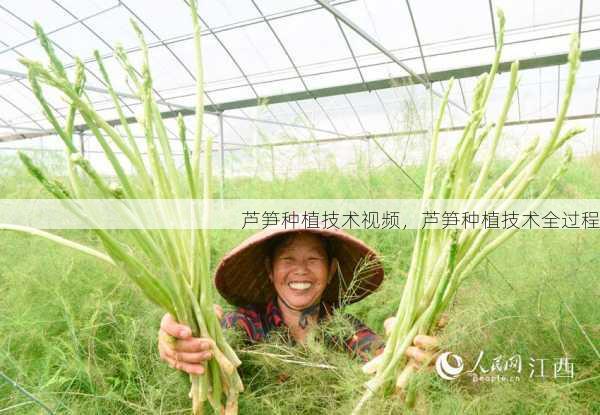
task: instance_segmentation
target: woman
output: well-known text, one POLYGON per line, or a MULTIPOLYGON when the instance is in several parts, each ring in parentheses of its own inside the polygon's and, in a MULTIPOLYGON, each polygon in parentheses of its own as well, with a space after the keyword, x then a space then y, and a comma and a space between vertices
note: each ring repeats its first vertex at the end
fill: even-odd
MULTIPOLYGON (((328 318, 336 307, 358 301, 373 292, 380 284, 383 278, 383 269, 376 253, 361 241, 339 230, 304 229, 300 230, 289 229, 260 232, 246 240, 223 258, 216 271, 215 284, 221 295, 231 304, 238 306, 235 312, 223 314, 219 306, 215 308, 224 328, 240 327, 252 342, 263 341, 272 330, 286 329, 292 342, 303 343, 311 327, 328 318)), ((168 314, 163 317, 159 334, 159 349, 161 358, 174 368, 193 374, 200 374, 204 372, 203 364, 212 357, 209 340, 192 337, 190 328, 179 324, 168 314), (175 338, 175 343, 168 336, 175 338)), ((354 333, 341 341, 350 352, 367 361, 371 355, 380 353, 384 347, 381 338, 357 319, 348 316, 354 327, 354 333)), ((414 342, 415 346, 408 348, 406 353, 416 365, 432 361, 432 351, 437 343, 437 339, 429 336, 416 336, 414 342)), ((386 330, 393 325, 393 317, 386 320, 384 325, 386 330)))

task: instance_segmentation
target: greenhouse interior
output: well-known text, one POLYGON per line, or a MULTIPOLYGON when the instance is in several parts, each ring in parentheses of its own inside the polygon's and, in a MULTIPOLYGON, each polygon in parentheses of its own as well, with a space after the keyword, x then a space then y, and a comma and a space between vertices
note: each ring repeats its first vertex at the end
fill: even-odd
MULTIPOLYGON (((600 191, 600 2, 588 0, 387 1, 379 0, 108 0, 0 0, 0 346, 0 414, 174 414, 178 413, 265 414, 517 414, 600 413, 599 207, 600 191), (437 196, 481 207, 486 199, 556 202, 554 229, 493 232, 473 228, 447 229, 366 227, 335 232, 326 229, 281 239, 244 229, 107 229, 16 225, 8 211, 32 215, 34 204, 51 199, 80 218, 87 216, 80 199, 149 199, 220 200, 211 217, 228 215, 224 200, 324 200, 332 210, 338 201, 414 201, 415 211, 437 196), (268 268, 279 254, 318 240, 331 269, 338 264, 338 292, 346 282, 355 293, 322 320, 324 299, 295 308, 286 303, 271 270, 257 283, 282 308, 284 328, 256 341, 251 319, 238 308, 258 285, 243 286, 241 255, 264 238, 268 268), (211 342, 210 356, 188 364, 176 348, 192 342, 167 331, 166 316, 211 342), (382 344, 376 351, 343 339, 357 325, 382 344), (375 262, 364 267, 351 251, 348 272, 338 256, 355 248, 375 262), (230 277, 226 267, 239 258, 239 275, 230 277), (297 311, 300 318, 292 328, 287 319, 297 311)), ((299 302, 314 288, 312 281, 292 282, 280 288, 299 302)), ((209 216, 173 209, 172 216, 201 222, 209 216)), ((260 331, 269 317, 258 313, 260 331)))

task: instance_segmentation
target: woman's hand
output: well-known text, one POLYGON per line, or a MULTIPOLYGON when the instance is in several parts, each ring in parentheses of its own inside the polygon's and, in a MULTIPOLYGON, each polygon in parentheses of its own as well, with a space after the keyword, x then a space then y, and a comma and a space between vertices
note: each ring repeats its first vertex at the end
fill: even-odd
MULTIPOLYGON (((188 326, 177 323, 172 315, 166 314, 162 317, 158 339, 158 346, 161 359, 167 363, 173 368, 183 371, 190 374, 204 374, 204 363, 213 357, 212 349, 213 341, 208 338, 198 338, 192 337, 192 331, 188 326)), ((215 311, 219 320, 222 318, 222 310, 219 306, 215 305, 215 311)))
MULTIPOLYGON (((408 347, 405 352, 405 355, 410 358, 408 365, 412 365, 416 368, 420 367, 424 365, 434 366, 438 351, 439 341, 438 337, 425 335, 416 335, 413 341, 413 345, 408 347)), ((384 321, 384 329, 386 336, 389 336, 396 320, 396 317, 390 317, 384 321)), ((442 318, 438 324, 439 327, 443 327, 446 321, 442 318)))

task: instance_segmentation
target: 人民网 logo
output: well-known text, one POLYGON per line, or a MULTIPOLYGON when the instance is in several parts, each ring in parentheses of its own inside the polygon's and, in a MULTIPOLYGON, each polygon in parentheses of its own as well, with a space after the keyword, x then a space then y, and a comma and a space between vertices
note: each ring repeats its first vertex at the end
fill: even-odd
POLYGON ((438 356, 436 360, 435 366, 437 374, 442 378, 446 380, 454 380, 460 375, 464 368, 463 360, 459 355, 449 352, 445 352, 438 356))

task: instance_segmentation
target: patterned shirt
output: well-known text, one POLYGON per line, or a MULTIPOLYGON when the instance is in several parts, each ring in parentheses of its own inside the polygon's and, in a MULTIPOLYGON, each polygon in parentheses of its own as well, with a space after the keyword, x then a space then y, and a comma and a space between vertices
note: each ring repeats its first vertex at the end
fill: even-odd
MULTIPOLYGON (((239 307, 235 311, 226 313, 221 325, 225 328, 239 327, 247 334, 248 338, 251 342, 259 342, 264 340, 270 332, 279 328, 286 326, 276 300, 274 299, 267 303, 263 308, 255 306, 239 307)), ((330 338, 334 343, 343 344, 345 349, 353 355, 359 357, 364 361, 368 361, 372 354, 377 354, 382 350, 383 342, 381 338, 359 320, 350 315, 343 316, 350 321, 353 327, 353 334, 347 338, 343 339, 330 338)), ((318 320, 321 321, 330 317, 334 308, 330 305, 322 302, 318 320)))

